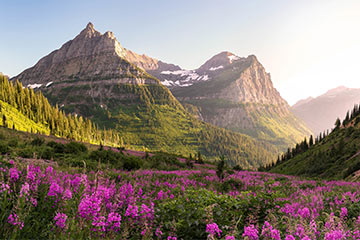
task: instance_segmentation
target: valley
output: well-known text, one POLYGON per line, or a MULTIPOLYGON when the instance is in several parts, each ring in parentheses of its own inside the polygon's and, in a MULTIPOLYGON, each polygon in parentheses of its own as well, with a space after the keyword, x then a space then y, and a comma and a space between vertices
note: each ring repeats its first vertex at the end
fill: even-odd
POLYGON ((360 5, 350 1, 346 3, 274 2, 239 2, 183 1, 179 3, 168 1, 155 4, 141 0, 137 3, 116 1, 102 2, 80 0, 75 2, 12 2, 1 4, 5 21, 0 22, 3 36, 0 40, 0 209, 0 239, 109 239, 148 240, 351 240, 360 239, 360 89, 357 81, 356 64, 360 51, 356 29, 360 5))

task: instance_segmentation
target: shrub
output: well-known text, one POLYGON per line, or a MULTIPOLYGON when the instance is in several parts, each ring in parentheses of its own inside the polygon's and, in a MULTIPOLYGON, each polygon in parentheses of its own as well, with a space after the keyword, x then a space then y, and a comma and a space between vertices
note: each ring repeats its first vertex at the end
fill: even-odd
POLYGON ((76 142, 72 142, 68 143, 64 145, 65 147, 65 153, 76 154, 83 152, 86 152, 87 151, 87 147, 82 143, 76 142))
POLYGON ((2 154, 6 154, 10 151, 9 150, 8 144, 7 144, 3 142, 1 142, 0 145, 0 153, 2 154))
POLYGON ((47 147, 48 146, 53 148, 55 153, 60 153, 58 154, 65 153, 65 146, 63 144, 52 141, 51 141, 47 143, 47 147))
POLYGON ((40 146, 44 144, 45 140, 46 139, 36 136, 38 137, 36 137, 31 141, 31 145, 36 146, 40 146))
POLYGON ((139 160, 135 158, 129 159, 127 157, 123 163, 123 169, 128 170, 128 171, 140 169, 141 165, 139 160))

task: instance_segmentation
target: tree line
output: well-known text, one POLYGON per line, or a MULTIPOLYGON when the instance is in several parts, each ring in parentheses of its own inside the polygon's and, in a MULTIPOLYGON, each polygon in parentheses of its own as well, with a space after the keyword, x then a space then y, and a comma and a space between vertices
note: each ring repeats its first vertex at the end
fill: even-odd
POLYGON ((287 151, 281 154, 277 157, 276 161, 268 165, 263 166, 258 170, 269 170, 273 167, 284 162, 285 162, 306 151, 313 146, 323 141, 328 135, 334 131, 347 126, 350 124, 354 124, 355 125, 360 122, 360 118, 357 116, 360 116, 360 108, 358 104, 355 104, 352 110, 347 112, 345 117, 342 122, 338 117, 335 122, 335 126, 329 133, 329 130, 320 133, 314 140, 312 134, 307 141, 307 137, 301 142, 296 144, 294 148, 288 148, 287 151))
MULTIPOLYGON (((75 114, 67 114, 56 105, 55 107, 51 106, 47 99, 40 91, 36 92, 33 89, 25 88, 17 79, 15 83, 10 82, 5 76, 0 75, 0 100, 12 106, 28 118, 36 123, 42 124, 50 129, 50 134, 56 136, 79 141, 98 144, 117 146, 122 145, 123 139, 115 132, 111 130, 99 130, 97 126, 88 119, 82 117, 75 114)), ((16 125, 9 126, 5 115, 1 112, 1 117, 3 126, 16 129, 16 125)), ((44 132, 40 132, 38 133, 45 134, 44 132)))

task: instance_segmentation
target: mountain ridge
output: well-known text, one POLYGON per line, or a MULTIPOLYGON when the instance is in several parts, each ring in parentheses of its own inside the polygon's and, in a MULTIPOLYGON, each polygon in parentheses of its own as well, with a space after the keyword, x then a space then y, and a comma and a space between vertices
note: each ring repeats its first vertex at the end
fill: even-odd
MULTIPOLYGON (((130 52, 124 49, 111 32, 99 33, 94 29, 91 23, 73 39, 67 42, 59 49, 42 58, 35 66, 24 71, 11 80, 19 79, 26 86, 30 86, 42 91, 52 104, 56 104, 67 113, 76 113, 89 118, 101 127, 113 129, 120 133, 124 140, 125 145, 129 144, 136 149, 148 148, 154 151, 164 151, 186 155, 200 151, 204 156, 214 158, 220 155, 227 155, 231 164, 239 164, 245 167, 255 168, 263 162, 273 161, 276 150, 271 144, 258 141, 246 135, 228 131, 198 120, 186 111, 167 88, 155 77, 149 74, 145 70, 126 60, 126 53, 130 52)), ((174 64, 169 66, 174 68, 174 64)))
POLYGON ((350 109, 356 104, 360 103, 360 89, 353 88, 349 88, 342 86, 329 90, 321 95, 308 101, 304 102, 301 104, 296 104, 291 107, 292 112, 299 118, 305 121, 310 128, 316 133, 322 132, 328 129, 332 129, 334 126, 334 119, 339 118, 344 118, 348 109, 350 109))

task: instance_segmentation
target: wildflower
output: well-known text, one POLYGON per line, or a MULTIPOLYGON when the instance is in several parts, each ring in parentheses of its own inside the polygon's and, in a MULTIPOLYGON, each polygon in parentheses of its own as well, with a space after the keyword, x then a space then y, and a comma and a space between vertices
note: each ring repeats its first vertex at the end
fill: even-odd
POLYGON ((346 233, 345 235, 342 231, 338 230, 333 230, 325 234, 325 238, 323 239, 328 240, 335 240, 346 239, 346 233))
POLYGON ((134 206, 132 205, 128 205, 128 207, 126 211, 125 216, 134 218, 138 217, 138 208, 135 204, 134 206))
POLYGON ((346 207, 342 207, 341 210, 340 216, 343 220, 346 216, 347 217, 348 214, 347 209, 346 207))
POLYGON ((30 200, 30 201, 33 205, 34 206, 36 207, 37 205, 37 200, 35 198, 31 197, 30 200))
POLYGON ((221 236, 222 231, 221 231, 216 223, 210 223, 212 224, 207 224, 206 231, 208 234, 209 232, 209 237, 212 237, 216 235, 217 233, 218 237, 222 237, 221 236))
POLYGON ((66 189, 63 193, 63 199, 71 199, 72 197, 72 193, 70 189, 66 189))
POLYGON ((279 230, 274 229, 271 225, 271 224, 266 221, 265 220, 264 226, 263 226, 261 235, 267 238, 278 240, 281 240, 280 234, 279 230))
POLYGON ((80 216, 84 218, 88 218, 91 216, 97 216, 97 215, 101 208, 101 198, 97 198, 96 196, 91 196, 85 195, 85 196, 81 201, 79 205, 78 209, 80 216))
POLYGON ((305 207, 301 210, 300 208, 299 213, 299 214, 301 217, 305 219, 305 218, 309 218, 310 216, 310 212, 309 208, 305 207))
POLYGON ((235 240, 235 237, 233 236, 226 236, 225 240, 235 240))
POLYGON ((257 229, 253 226, 255 225, 251 225, 249 226, 244 228, 243 238, 247 237, 250 240, 255 240, 259 239, 258 234, 259 233, 257 229))
POLYGON ((57 213, 55 217, 54 216, 54 220, 57 222, 55 224, 62 229, 65 228, 65 223, 67 219, 67 215, 63 213, 57 213))
POLYGON ((56 182, 52 182, 52 184, 51 184, 49 189, 48 196, 56 196, 57 194, 61 192, 61 188, 60 187, 56 182))
POLYGON ((112 213, 109 213, 107 221, 107 226, 110 226, 111 231, 112 230, 119 231, 120 229, 121 222, 121 218, 120 214, 114 212, 110 212, 112 213))
POLYGON ((93 221, 92 224, 94 227, 98 227, 100 231, 106 232, 104 231, 106 230, 105 227, 107 225, 105 221, 106 220, 104 216, 97 217, 95 216, 93 221))
POLYGON ((8 218, 8 222, 11 224, 15 226, 19 226, 20 229, 22 229, 24 225, 24 223, 23 222, 19 220, 18 216, 14 213, 15 214, 10 214, 8 218))
POLYGON ((155 232, 155 235, 160 238, 161 238, 161 237, 163 234, 159 227, 158 227, 155 232))
POLYGON ((9 171, 10 175, 10 179, 13 181, 17 181, 19 178, 19 174, 16 168, 10 168, 9 171))
POLYGON ((26 181, 22 186, 20 192, 20 197, 25 196, 23 195, 28 195, 29 189, 29 185, 26 181))
POLYGON ((292 235, 287 235, 285 239, 286 240, 295 240, 295 237, 292 235))

